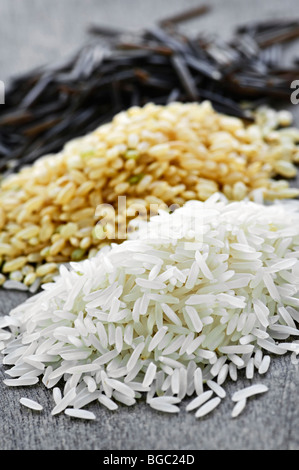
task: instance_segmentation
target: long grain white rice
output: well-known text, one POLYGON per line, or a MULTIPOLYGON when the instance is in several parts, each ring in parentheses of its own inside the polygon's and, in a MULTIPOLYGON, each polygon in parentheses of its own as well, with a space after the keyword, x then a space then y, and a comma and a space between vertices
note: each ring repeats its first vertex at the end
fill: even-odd
POLYGON ((127 406, 131 406, 135 405, 136 401, 134 398, 127 396, 129 395, 124 395, 124 394, 116 390, 114 390, 112 395, 117 401, 127 406))
POLYGON ((232 397, 232 401, 239 401, 252 396, 259 394, 264 393, 268 391, 268 387, 266 385, 262 384, 255 384, 238 391, 234 393, 232 397))
MULTIPOLYGON (((160 397, 151 399, 148 403, 150 407, 156 410, 168 413, 177 413, 180 411, 179 407, 174 405, 170 400, 168 400, 169 397, 164 396, 166 397, 160 397)), ((176 403, 181 400, 179 400, 175 399, 174 403, 176 403)))
POLYGON ((221 385, 225 382, 228 375, 229 370, 229 366, 228 364, 224 364, 219 372, 217 376, 217 382, 220 386, 221 385))
POLYGON ((148 367, 143 380, 143 386, 146 387, 151 385, 156 375, 157 365, 152 362, 151 362, 148 367))
POLYGON ((43 406, 36 402, 36 401, 23 397, 20 399, 20 403, 26 407, 31 409, 34 410, 39 411, 43 410, 43 406))
POLYGON ((38 383, 38 381, 39 381, 37 377, 22 377, 24 378, 8 379, 3 380, 3 383, 6 385, 14 387, 21 387, 25 386, 34 385, 38 383))
POLYGON ((110 410, 116 410, 118 407, 118 405, 112 400, 107 396, 104 394, 100 394, 98 398, 98 401, 110 410))
POLYGON ((191 401, 187 406, 186 409, 186 411, 191 411, 197 408, 198 408, 211 398, 213 394, 213 391, 211 390, 207 391, 202 393, 191 401))
POLYGON ((106 384, 110 386, 113 389, 117 391, 130 398, 134 398, 135 394, 133 390, 127 385, 119 381, 114 379, 106 378, 106 384))
MULTIPOLYGON (((3 382, 9 386, 35 385, 40 379, 47 388, 53 388, 53 416, 66 410, 80 410, 94 400, 113 411, 118 402, 132 407, 144 392, 148 403, 153 409, 173 413, 179 412, 178 404, 187 396, 197 394, 186 410, 198 408, 196 417, 205 416, 227 395, 223 386, 228 378, 237 382, 239 370, 244 371, 248 380, 254 379, 254 371, 265 375, 270 365, 270 353, 280 355, 291 352, 296 363, 299 346, 292 338, 298 336, 299 252, 299 217, 297 204, 278 204, 263 206, 248 201, 229 203, 220 195, 214 195, 204 203, 191 201, 173 213, 162 212, 148 223, 139 222, 127 241, 104 248, 93 258, 63 268, 54 282, 43 286, 43 291, 16 308, 0 320, 0 337, 4 356, 3 363, 11 368, 5 371, 8 376, 3 382), (63 392, 58 387, 58 381, 65 381, 63 392), (213 391, 218 396, 211 399, 213 391)), ((231 416, 236 417, 242 410, 247 397, 266 392, 267 386, 260 384, 236 392, 232 398, 237 404, 231 416)))
POLYGON ((247 401, 247 400, 248 399, 244 398, 238 401, 237 402, 234 407, 231 414, 232 418, 235 418, 240 415, 245 408, 247 401))
POLYGON ((63 412, 67 415, 71 417, 82 419, 93 420, 97 419, 96 418, 95 414, 89 411, 80 409, 70 408, 68 408, 63 412))
POLYGON ((260 374, 265 374, 267 372, 270 365, 270 361, 271 359, 269 355, 265 355, 259 367, 258 372, 260 374))
POLYGON ((254 375, 254 359, 252 358, 250 358, 247 363, 246 368, 246 378, 248 379, 252 379, 254 375))
POLYGON ((220 398, 224 398, 226 396, 226 392, 225 391, 219 384, 211 380, 208 380, 207 383, 208 387, 215 392, 215 394, 219 396, 220 398))
POLYGON ((173 373, 171 375, 171 381, 170 385, 171 389, 173 395, 178 394, 179 394, 180 390, 180 369, 176 368, 178 369, 174 369, 173 373))
POLYGON ((207 415, 208 414, 212 411, 221 403, 221 399, 219 397, 215 397, 207 402, 199 408, 195 414, 196 419, 197 418, 200 418, 207 415))
POLYGON ((231 362, 229 365, 229 375, 231 379, 231 380, 235 381, 237 380, 238 372, 237 374, 237 369, 235 364, 231 362))
POLYGON ((72 400, 74 400, 76 396, 76 392, 75 388, 71 388, 60 401, 53 409, 51 413, 53 415, 55 415, 59 413, 65 409, 71 404, 72 400))
POLYGON ((62 394, 60 388, 56 387, 54 387, 53 390, 53 399, 56 405, 58 405, 60 402, 62 398, 62 394))

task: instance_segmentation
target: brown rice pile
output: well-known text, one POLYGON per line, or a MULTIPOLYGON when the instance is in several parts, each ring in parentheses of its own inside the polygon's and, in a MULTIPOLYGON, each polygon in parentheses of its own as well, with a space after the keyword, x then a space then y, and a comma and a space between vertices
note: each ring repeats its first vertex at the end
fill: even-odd
POLYGON ((57 270, 57 264, 93 256, 104 242, 125 238, 126 229, 130 220, 140 213, 144 216, 152 215, 160 207, 168 207, 174 204, 181 206, 188 200, 196 199, 205 200, 214 193, 220 191, 230 200, 240 200, 246 197, 253 199, 258 194, 268 200, 297 197, 299 190, 290 187, 288 181, 271 179, 277 175, 286 178, 296 177, 295 165, 299 160, 299 130, 290 127, 292 117, 286 111, 278 112, 265 108, 258 110, 254 123, 245 123, 241 120, 215 112, 209 102, 189 104, 175 103, 164 106, 149 104, 142 108, 134 107, 117 115, 111 123, 102 126, 86 136, 69 142, 59 154, 42 157, 33 165, 3 180, 0 187, 0 261, 1 265, 0 284, 7 283, 6 279, 29 286, 50 281, 57 270), (107 208, 98 208, 102 204, 110 204, 115 210, 119 232, 115 233, 115 223, 107 223, 107 208), (105 213, 105 225, 96 225, 105 213), (119 196, 126 196, 126 201, 120 200, 119 196))

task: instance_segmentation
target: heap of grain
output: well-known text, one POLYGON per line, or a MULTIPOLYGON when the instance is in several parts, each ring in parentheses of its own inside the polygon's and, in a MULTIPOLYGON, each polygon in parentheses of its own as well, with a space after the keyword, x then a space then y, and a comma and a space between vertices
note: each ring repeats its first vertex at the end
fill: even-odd
MULTIPOLYGON (((91 417, 82 408, 95 401, 115 411, 119 403, 131 406, 145 393, 147 405, 157 410, 174 413, 180 410, 177 405, 186 398, 193 396, 193 400, 187 405, 187 411, 196 410, 195 417, 202 417, 215 408, 226 395, 224 383, 230 379, 235 381, 245 375, 248 380, 255 379, 254 384, 235 393, 231 398, 236 404, 232 412, 233 418, 243 410, 249 397, 269 390, 265 384, 256 382, 256 377, 267 373, 272 355, 291 354, 291 360, 296 364, 299 351, 298 337, 299 305, 299 207, 295 202, 276 203, 269 206, 248 201, 227 202, 222 195, 215 194, 205 202, 190 201, 171 214, 162 211, 148 222, 138 222, 138 228, 125 242, 105 247, 92 259, 60 267, 60 275, 51 283, 44 285, 42 291, 14 309, 0 321, 0 350, 5 356, 2 362, 8 367, 4 384, 11 387, 22 387, 42 383, 53 392, 54 406, 52 415, 63 412, 79 417, 91 417)), ((29 406, 39 409, 39 405, 29 402, 29 406)))
POLYGON ((215 192, 222 191, 229 200, 240 200, 246 197, 254 198, 257 193, 269 200, 298 196, 299 191, 289 187, 288 182, 271 179, 277 175, 288 178, 296 176, 296 169, 293 163, 299 160, 298 146, 299 131, 293 128, 279 129, 280 126, 290 126, 290 114, 263 109, 258 112, 254 123, 245 123, 239 119, 220 114, 214 111, 209 102, 189 104, 175 103, 164 106, 149 104, 142 108, 134 107, 117 115, 110 124, 103 125, 90 134, 70 142, 58 154, 45 156, 26 168, 2 181, 0 189, 0 259, 1 267, 0 282, 8 287, 7 282, 20 283, 24 286, 30 286, 49 281, 57 271, 57 264, 93 256, 104 242, 126 238, 126 226, 137 214, 147 217, 154 214, 158 209, 176 205, 182 206, 186 201, 196 199, 204 201, 215 192), (108 203, 112 209, 111 224, 104 216, 105 224, 98 224, 107 208, 108 203))

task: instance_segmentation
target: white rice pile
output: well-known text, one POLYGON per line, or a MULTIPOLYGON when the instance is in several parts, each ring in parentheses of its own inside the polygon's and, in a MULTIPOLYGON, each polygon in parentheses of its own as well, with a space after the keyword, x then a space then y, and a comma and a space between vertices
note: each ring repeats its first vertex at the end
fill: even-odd
MULTIPOLYGON (((266 206, 247 201, 228 203, 221 195, 214 195, 205 202, 190 201, 172 214, 164 212, 141 225, 129 241, 103 248, 95 258, 60 268, 60 275, 54 282, 43 286, 43 291, 19 306, 0 321, 0 340, 5 357, 3 363, 12 367, 5 372, 10 377, 3 382, 10 386, 34 385, 41 380, 46 387, 53 388, 53 415, 62 412, 75 417, 94 419, 94 415, 79 411, 94 400, 113 411, 119 403, 131 406, 145 393, 147 403, 154 409, 171 413, 179 412, 178 404, 187 396, 195 398, 187 405, 187 411, 194 411, 197 418, 204 416, 218 406, 226 394, 223 385, 227 379, 237 380, 239 371, 244 371, 249 380, 257 374, 266 374, 272 356, 291 352, 294 362, 299 351, 299 342, 295 340, 299 333, 299 210, 296 202, 266 206)), ((249 397, 267 391, 267 386, 255 383, 232 396, 234 406, 231 416, 236 417, 242 412, 249 397)))

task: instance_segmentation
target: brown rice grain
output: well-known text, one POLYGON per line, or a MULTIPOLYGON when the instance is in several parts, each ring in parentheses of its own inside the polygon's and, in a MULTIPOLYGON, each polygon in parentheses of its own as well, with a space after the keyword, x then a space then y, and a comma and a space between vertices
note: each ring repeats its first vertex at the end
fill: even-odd
POLYGON ((37 274, 35 272, 31 272, 29 273, 25 276, 24 281, 23 281, 26 286, 30 286, 35 282, 37 278, 37 274))
POLYGON ((39 277, 43 277, 48 274, 53 272, 56 271, 57 267, 58 266, 54 263, 47 263, 40 266, 36 269, 36 275, 39 277))
POLYGON ((5 262, 2 268, 2 271, 5 273, 9 273, 20 269, 25 265, 27 261, 27 257, 23 256, 22 256, 9 261, 5 262))
POLYGON ((291 188, 286 180, 274 181, 275 176, 280 175, 285 178, 293 178, 297 171, 294 164, 299 162, 298 144, 299 130, 291 127, 291 117, 289 113, 277 112, 264 107, 256 111, 253 123, 249 125, 239 119, 217 113, 208 101, 201 103, 171 103, 165 107, 149 103, 142 108, 134 107, 115 116, 111 122, 104 125, 87 135, 71 141, 56 155, 47 155, 16 174, 4 179, 0 186, 0 260, 8 275, 20 271, 29 284, 38 273, 42 273, 42 279, 49 279, 52 272, 46 273, 50 263, 55 273, 54 264, 71 260, 79 260, 94 254, 104 244, 125 237, 128 222, 136 216, 148 218, 151 204, 153 211, 176 204, 183 205, 185 201, 195 199, 205 200, 216 191, 222 191, 229 199, 240 200, 246 197, 253 198, 257 188, 262 191, 266 199, 291 198, 299 194, 298 189, 291 188), (96 207, 110 203, 115 213, 115 218, 119 231, 115 230, 113 219, 106 221, 105 227, 95 226, 101 217, 96 214, 96 207), (119 204, 119 196, 126 196, 126 204, 119 204), (25 271, 29 266, 34 272, 25 271))

